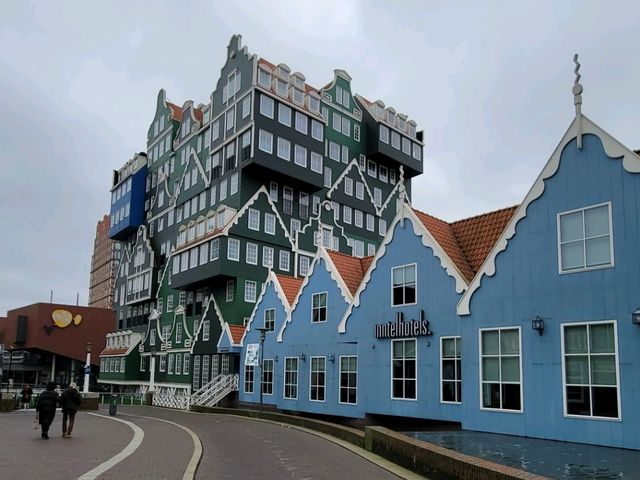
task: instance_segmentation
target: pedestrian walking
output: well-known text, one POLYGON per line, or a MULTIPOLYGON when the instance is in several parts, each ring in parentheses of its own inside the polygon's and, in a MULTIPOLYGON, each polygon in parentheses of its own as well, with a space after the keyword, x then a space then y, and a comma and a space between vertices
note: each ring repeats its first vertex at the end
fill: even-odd
POLYGON ((29 408, 29 407, 33 393, 33 391, 29 384, 25 384, 21 392, 21 400, 22 408, 29 408))
POLYGON ((73 382, 71 382, 68 387, 60 396, 60 402, 62 409, 63 416, 62 427, 62 438, 70 438, 74 425, 76 413, 82 401, 81 397, 77 389, 77 385, 73 382))
POLYGON ((49 439, 48 432, 55 415, 56 408, 60 401, 59 394, 55 391, 56 385, 54 382, 48 382, 46 386, 46 390, 40 394, 36 407, 42 432, 41 435, 43 439, 49 439))

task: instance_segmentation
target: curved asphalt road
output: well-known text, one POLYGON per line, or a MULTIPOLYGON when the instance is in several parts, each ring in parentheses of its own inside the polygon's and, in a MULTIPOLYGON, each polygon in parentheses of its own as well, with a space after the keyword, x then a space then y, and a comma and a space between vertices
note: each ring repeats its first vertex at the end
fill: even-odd
MULTIPOLYGON (((41 440, 39 431, 31 428, 34 411, 28 411, 0 414, 0 478, 46 478, 51 480, 79 478, 122 479, 188 480, 192 478, 206 480, 229 479, 355 479, 395 479, 402 478, 341 446, 316 435, 278 424, 225 415, 198 414, 151 407, 119 407, 117 417, 109 417, 104 410, 93 414, 81 411, 77 416, 72 439, 61 439, 61 413, 57 414, 50 431, 50 440, 41 440), (103 472, 98 467, 118 455, 127 457, 103 472), (195 476, 190 475, 189 464, 193 467, 200 456, 195 476)), ((395 471, 407 478, 418 478, 400 469, 395 471)), ((383 465, 394 467, 378 458, 383 465)))

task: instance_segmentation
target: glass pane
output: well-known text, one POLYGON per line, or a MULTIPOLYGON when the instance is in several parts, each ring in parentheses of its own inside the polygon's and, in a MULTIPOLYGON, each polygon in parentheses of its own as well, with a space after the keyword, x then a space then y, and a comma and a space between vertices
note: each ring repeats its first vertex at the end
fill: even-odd
POLYGON ((404 289, 403 287, 394 287, 393 290, 393 305, 401 305, 404 303, 404 299, 403 295, 404 289))
POLYGON ((585 231, 586 237, 590 237, 598 235, 609 234, 609 216, 608 205, 598 207, 590 209, 585 211, 585 231))
POLYGON ((416 378, 416 364, 415 360, 410 360, 405 362, 405 378, 416 378))
POLYGON ((590 325, 590 353, 614 353, 615 349, 614 334, 614 327, 613 323, 609 323, 603 324, 590 325))
POLYGON ((593 416, 610 417, 618 418, 617 393, 616 388, 606 387, 593 387, 592 391, 593 399, 593 416))
POLYGON ((499 335, 498 331, 486 331, 482 333, 482 355, 495 355, 499 354, 499 335))
POLYGON ((615 358, 613 355, 608 355, 604 356, 591 356, 591 366, 592 384, 601 385, 605 385, 616 386, 616 381, 615 358))
POLYGON ((565 353, 587 353, 587 326, 568 326, 564 328, 564 333, 565 353))
POLYGON ((461 357, 461 340, 460 338, 456 338, 455 340, 456 352, 458 357, 461 357))
POLYGON ((502 408, 510 410, 520 410, 521 406, 520 395, 520 384, 502 384, 502 408))
POLYGON ((507 357, 501 359, 502 365, 502 381, 511 382, 519 382, 520 378, 519 363, 519 357, 507 357))
POLYGON ((404 284, 403 283, 403 269, 401 268, 397 268, 393 269, 393 285, 395 286, 404 284))
POLYGON ((405 304, 409 304, 417 302, 416 301, 416 292, 415 285, 405 286, 405 304))
POLYGON ((451 380, 455 379, 455 361, 453 360, 444 360, 442 366, 442 378, 445 380, 451 380))
POLYGON ((608 236, 586 240, 586 262, 587 266, 605 265, 611 263, 610 248, 610 237, 608 236))
POLYGON ((405 267, 405 283, 415 283, 416 279, 416 265, 413 265, 405 267))
POLYGON ((566 382, 569 384, 589 384, 588 357, 580 355, 581 356, 572 356, 566 357, 566 382))
POLYGON ((351 357, 349 360, 349 370, 353 372, 356 372, 357 368, 357 357, 351 357))
POLYGON ((502 330, 500 335, 501 345, 501 355, 510 354, 519 354, 519 334, 518 330, 513 330, 502 330))
POLYGON ((483 384, 482 388, 482 401, 483 407, 490 408, 500 408, 500 384, 489 383, 491 384, 483 384))
POLYGON ((456 401, 455 392, 456 394, 456 383, 454 382, 443 382, 442 400, 445 401, 452 402, 456 401))
POLYGON ((483 378, 481 379, 484 381, 499 381, 499 362, 498 358, 483 358, 482 361, 483 378))
POLYGON ((443 357, 446 358, 450 358, 455 356, 455 340, 453 339, 443 339, 442 341, 443 357))
POLYGON ((583 248, 583 241, 571 242, 573 243, 564 244, 561 246, 561 250, 562 270, 566 270, 584 267, 583 248))
POLYGON ((582 387, 568 386, 566 390, 567 402, 567 413, 571 415, 590 415, 590 396, 589 387, 582 387))
POLYGON ((394 360, 392 366, 392 377, 395 378, 403 378, 404 373, 403 362, 401 361, 394 360))
POLYGON ((394 359, 397 358, 403 358, 404 354, 403 342, 401 341, 396 341, 394 342, 393 343, 393 355, 394 359))
POLYGON ((583 238, 582 211, 560 216, 561 241, 564 242, 583 238))
POLYGON ((414 380, 407 380, 409 381, 405 381, 405 398, 411 399, 415 399, 416 397, 416 381, 414 380))
POLYGON ((396 398, 404 398, 403 381, 401 380, 393 380, 393 391, 392 396, 396 398))
POLYGON ((415 358, 416 354, 416 342, 415 340, 405 341, 405 358, 415 358))

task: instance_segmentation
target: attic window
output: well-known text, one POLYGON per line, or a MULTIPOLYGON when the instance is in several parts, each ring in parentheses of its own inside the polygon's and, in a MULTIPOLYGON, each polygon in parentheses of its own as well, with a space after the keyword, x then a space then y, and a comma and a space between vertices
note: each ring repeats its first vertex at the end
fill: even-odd
POLYGON ((296 88, 294 88, 293 91, 293 101, 298 104, 303 105, 304 103, 304 93, 303 91, 296 88))
POLYGON ((269 89, 271 88, 271 73, 261 68, 259 69, 258 70, 258 83, 262 86, 269 89))
POLYGON ((277 94, 286 97, 288 93, 288 83, 278 78, 277 80, 276 78, 276 90, 277 94))
POLYGON ((308 98, 308 107, 312 112, 319 113, 320 111, 320 100, 317 98, 313 96, 309 95, 308 98))

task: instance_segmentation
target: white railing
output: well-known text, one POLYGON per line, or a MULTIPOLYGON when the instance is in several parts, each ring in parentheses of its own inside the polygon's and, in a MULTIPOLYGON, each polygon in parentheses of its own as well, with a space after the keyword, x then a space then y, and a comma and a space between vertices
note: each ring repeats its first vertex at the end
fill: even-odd
POLYGON ((213 380, 206 385, 191 396, 191 405, 208 406, 214 406, 230 393, 238 390, 239 374, 227 374, 225 375, 219 375, 213 380))
POLYGON ((178 394, 164 393, 154 392, 153 397, 153 405, 157 406, 170 408, 184 410, 188 410, 190 405, 190 396, 183 394, 178 394))

